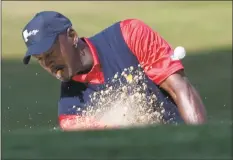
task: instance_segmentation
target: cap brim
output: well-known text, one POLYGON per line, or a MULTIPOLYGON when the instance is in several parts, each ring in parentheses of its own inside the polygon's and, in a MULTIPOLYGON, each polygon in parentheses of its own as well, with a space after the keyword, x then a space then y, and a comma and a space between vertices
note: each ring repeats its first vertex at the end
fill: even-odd
POLYGON ((33 55, 39 55, 47 51, 51 48, 54 43, 54 40, 55 42, 57 36, 53 36, 51 37, 47 37, 45 38, 39 43, 34 44, 29 47, 28 48, 28 49, 23 60, 24 65, 25 64, 28 64, 30 60, 30 57, 33 55))

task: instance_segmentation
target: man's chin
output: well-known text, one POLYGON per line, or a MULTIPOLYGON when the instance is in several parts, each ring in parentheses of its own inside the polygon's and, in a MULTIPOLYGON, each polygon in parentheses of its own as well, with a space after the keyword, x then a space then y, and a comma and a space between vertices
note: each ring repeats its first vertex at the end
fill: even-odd
POLYGON ((78 74, 74 72, 75 73, 70 73, 69 76, 65 77, 62 77, 56 78, 63 82, 71 81, 74 76, 78 74))
POLYGON ((56 78, 62 82, 67 82, 71 80, 73 78, 71 77, 66 77, 68 78, 62 77, 60 78, 56 78))

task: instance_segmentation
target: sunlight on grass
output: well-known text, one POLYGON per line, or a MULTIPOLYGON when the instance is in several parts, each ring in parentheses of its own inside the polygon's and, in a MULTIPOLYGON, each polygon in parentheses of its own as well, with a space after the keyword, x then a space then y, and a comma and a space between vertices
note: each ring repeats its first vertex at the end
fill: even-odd
POLYGON ((89 2, 43 2, 3 2, 2 15, 3 15, 2 22, 3 57, 16 57, 23 56, 26 49, 21 34, 22 29, 33 15, 37 12, 44 10, 53 10, 61 12, 71 19, 74 27, 81 36, 91 36, 117 21, 129 18, 137 18, 144 21, 157 31, 174 47, 180 45, 186 47, 188 51, 203 49, 207 49, 211 50, 222 46, 230 46, 232 43, 232 9, 231 2, 141 2, 89 2))

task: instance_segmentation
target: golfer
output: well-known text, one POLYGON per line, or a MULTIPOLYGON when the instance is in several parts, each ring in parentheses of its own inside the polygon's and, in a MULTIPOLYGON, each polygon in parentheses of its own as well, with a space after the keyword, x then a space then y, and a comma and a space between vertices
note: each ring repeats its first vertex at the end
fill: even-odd
MULTIPOLYGON (((117 22, 105 28, 91 37, 79 37, 78 32, 73 28, 72 23, 68 18, 60 13, 52 11, 42 11, 34 16, 22 30, 22 37, 27 47, 27 51, 23 60, 24 64, 28 64, 31 57, 34 57, 43 68, 52 75, 61 81, 61 95, 58 104, 58 117, 60 127, 64 130, 74 130, 107 126, 89 117, 83 115, 81 111, 86 109, 92 102, 90 96, 111 86, 117 87, 116 82, 112 81, 117 73, 121 73, 130 68, 138 70, 142 69, 147 87, 146 93, 152 93, 156 95, 156 101, 153 108, 159 107, 156 105, 162 103, 165 109, 163 116, 164 121, 171 122, 179 122, 187 124, 202 124, 206 122, 206 117, 205 108, 201 99, 198 93, 190 83, 184 71, 184 67, 179 59, 174 58, 174 51, 170 45, 155 31, 142 21, 137 19, 128 19, 117 22)), ((131 73, 131 80, 135 78, 131 73)), ((139 87, 143 83, 138 83, 139 87)))

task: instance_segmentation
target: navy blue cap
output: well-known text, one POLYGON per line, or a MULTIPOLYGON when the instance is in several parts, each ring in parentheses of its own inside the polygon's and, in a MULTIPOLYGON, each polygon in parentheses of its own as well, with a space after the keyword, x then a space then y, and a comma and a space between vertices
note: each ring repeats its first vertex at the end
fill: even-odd
POLYGON ((25 56, 23 60, 24 64, 28 64, 30 60, 31 55, 38 55, 49 50, 51 48, 59 34, 67 30, 67 28, 71 27, 72 25, 71 21, 66 17, 60 13, 52 11, 44 11, 36 14, 23 29, 22 34, 24 41, 27 47, 27 51, 25 56))

